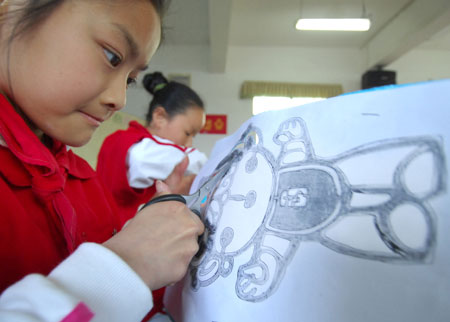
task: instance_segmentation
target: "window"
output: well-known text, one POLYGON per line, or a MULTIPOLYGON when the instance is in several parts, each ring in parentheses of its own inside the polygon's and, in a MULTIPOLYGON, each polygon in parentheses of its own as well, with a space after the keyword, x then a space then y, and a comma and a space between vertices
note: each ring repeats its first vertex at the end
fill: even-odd
POLYGON ((267 82, 259 81, 246 81, 241 85, 240 99, 252 99, 253 111, 253 116, 267 110, 277 110, 289 107, 297 106, 335 96, 339 95, 343 93, 342 86, 338 84, 322 84, 300 83, 267 82))

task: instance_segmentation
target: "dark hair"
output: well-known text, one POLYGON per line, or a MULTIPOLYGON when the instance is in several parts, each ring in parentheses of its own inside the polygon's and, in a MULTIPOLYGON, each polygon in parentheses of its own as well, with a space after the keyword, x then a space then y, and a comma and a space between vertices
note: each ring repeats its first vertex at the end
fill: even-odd
MULTIPOLYGON (((29 0, 27 4, 21 8, 14 11, 19 14, 19 19, 18 19, 10 38, 10 41, 22 33, 32 29, 39 24, 44 20, 56 9, 67 0, 29 0)), ((149 0, 153 5, 155 9, 160 17, 161 21, 169 5, 170 0, 149 0)), ((8 17, 6 16, 4 17, 0 17, 0 21, 8 17)))
POLYGON ((153 72, 155 73, 146 74, 143 79, 144 88, 153 95, 153 98, 149 105, 149 109, 146 118, 147 123, 150 124, 152 120, 152 114, 156 107, 161 106, 166 112, 170 118, 179 114, 183 114, 186 110, 194 106, 204 110, 204 105, 202 100, 196 92, 189 87, 178 82, 172 81, 169 82, 160 72, 153 72))

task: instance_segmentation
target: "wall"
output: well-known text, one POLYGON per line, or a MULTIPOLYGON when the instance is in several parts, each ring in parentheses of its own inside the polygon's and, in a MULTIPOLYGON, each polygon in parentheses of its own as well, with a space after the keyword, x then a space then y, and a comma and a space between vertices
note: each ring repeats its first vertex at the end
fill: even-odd
POLYGON ((439 79, 450 78, 450 50, 415 49, 409 52, 387 67, 387 69, 391 69, 397 71, 397 83, 401 84, 439 79))
MULTIPOLYGON (((174 47, 162 45, 150 63, 149 71, 161 71, 165 73, 191 74, 191 85, 200 95, 206 104, 207 114, 228 114, 228 135, 237 130, 242 123, 251 117, 251 100, 240 100, 239 95, 240 87, 243 81, 252 80, 295 82, 316 83, 341 83, 345 92, 351 92, 360 89, 360 80, 363 73, 365 60, 362 51, 355 49, 342 48, 254 47, 230 47, 228 54, 226 72, 222 74, 212 74, 208 72, 209 56, 209 48, 205 46, 180 46, 174 47)), ((386 68, 397 70, 397 83, 404 83, 446 78, 450 77, 450 51, 417 49, 408 53, 386 68)), ((134 88, 129 89, 128 101, 124 111, 139 118, 144 118, 151 97, 139 84, 134 88)), ((210 153, 216 141, 225 135, 212 135, 200 134, 195 138, 194 145, 206 154, 210 153)), ((89 153, 94 155, 98 149, 105 134, 102 131, 102 135, 94 137, 87 149, 89 153)), ((89 156, 90 161, 95 157, 89 156)))

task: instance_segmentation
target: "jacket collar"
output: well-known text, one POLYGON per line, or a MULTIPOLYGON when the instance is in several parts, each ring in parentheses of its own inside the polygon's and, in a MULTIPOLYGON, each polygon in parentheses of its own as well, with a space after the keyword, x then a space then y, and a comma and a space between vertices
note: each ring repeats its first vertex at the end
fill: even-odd
POLYGON ((31 130, 25 122, 15 110, 13 106, 4 95, 0 94, 0 145, 7 146, 13 155, 17 158, 33 177, 51 177, 65 172, 76 177, 83 178, 93 177, 95 173, 92 169, 85 161, 75 157, 73 153, 67 149, 66 145, 56 140, 50 139, 52 148, 48 149, 31 130))

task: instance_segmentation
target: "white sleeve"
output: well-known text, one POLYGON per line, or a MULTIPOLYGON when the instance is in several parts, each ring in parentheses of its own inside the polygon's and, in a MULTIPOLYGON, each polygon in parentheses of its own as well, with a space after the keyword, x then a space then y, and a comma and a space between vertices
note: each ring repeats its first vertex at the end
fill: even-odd
POLYGON ((46 321, 61 321, 94 322, 107 321, 112 322, 133 321, 140 322, 153 305, 151 292, 138 275, 115 253, 100 245, 92 243, 84 243, 76 251, 58 266, 46 277, 36 274, 29 275, 4 291, 0 298, 0 321, 17 322, 46 321))
POLYGON ((188 167, 186 171, 186 174, 198 174, 203 166, 207 161, 208 160, 207 156, 203 153, 196 149, 191 149, 187 151, 188 153, 189 163, 188 167))
POLYGON ((165 142, 170 142, 170 141, 157 138, 163 143, 159 143, 149 138, 145 138, 131 147, 129 148, 127 155, 127 163, 128 169, 127 176, 129 185, 134 188, 143 189, 152 186, 155 180, 165 180, 172 172, 176 165, 180 163, 185 156, 185 152, 171 144, 165 142))

